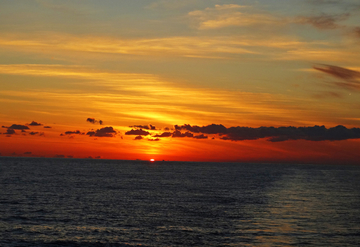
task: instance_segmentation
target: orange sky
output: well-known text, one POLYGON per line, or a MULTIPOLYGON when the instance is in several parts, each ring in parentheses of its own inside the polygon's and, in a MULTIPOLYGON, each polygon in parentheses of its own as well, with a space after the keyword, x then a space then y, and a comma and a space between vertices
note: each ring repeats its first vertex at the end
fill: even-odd
POLYGON ((357 164, 360 157, 360 49, 359 2, 350 0, 340 1, 297 1, 275 0, 270 5, 268 1, 223 1, 207 0, 185 1, 109 1, 96 2, 43 0, 1 1, 0 19, 0 152, 2 156, 98 158, 123 159, 212 161, 268 162, 357 164))

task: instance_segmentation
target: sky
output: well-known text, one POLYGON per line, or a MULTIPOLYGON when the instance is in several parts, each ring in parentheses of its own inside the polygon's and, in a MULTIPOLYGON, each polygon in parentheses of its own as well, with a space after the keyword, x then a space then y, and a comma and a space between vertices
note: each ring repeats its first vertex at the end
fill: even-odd
POLYGON ((358 0, 235 0, 231 1, 203 0, 106 0, 102 1, 84 0, 0 0, 0 155, 6 156, 123 159, 235 162, 358 164, 360 159, 360 4, 358 0))

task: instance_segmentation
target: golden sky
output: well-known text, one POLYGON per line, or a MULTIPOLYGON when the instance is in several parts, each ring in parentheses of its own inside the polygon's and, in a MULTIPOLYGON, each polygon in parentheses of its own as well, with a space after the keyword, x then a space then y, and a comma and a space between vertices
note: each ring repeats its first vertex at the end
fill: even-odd
POLYGON ((359 0, 258 0, 217 1, 213 0, 152 0, 142 1, 24 0, 12 1, 0 0, 0 152, 2 156, 57 157, 127 159, 143 159, 201 161, 278 162, 313 163, 357 163, 360 158, 360 5, 359 0))

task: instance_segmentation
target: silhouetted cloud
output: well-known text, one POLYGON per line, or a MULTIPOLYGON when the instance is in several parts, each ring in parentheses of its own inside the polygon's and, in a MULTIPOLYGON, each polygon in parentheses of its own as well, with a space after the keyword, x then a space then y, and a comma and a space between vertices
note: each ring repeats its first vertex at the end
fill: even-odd
POLYGON ((15 130, 13 129, 8 128, 6 132, 3 134, 10 135, 15 134, 15 130))
POLYGON ((208 136, 207 136, 203 134, 199 135, 193 136, 193 138, 198 139, 208 139, 208 136))
POLYGON ((29 127, 25 125, 23 125, 13 124, 13 125, 6 127, 8 126, 2 126, 2 128, 6 128, 16 130, 22 130, 29 129, 29 127))
POLYGON ((44 128, 53 128, 50 126, 44 126, 44 128))
POLYGON ((142 140, 144 138, 140 135, 138 136, 137 136, 133 139, 136 140, 142 140))
POLYGON ((180 126, 176 125, 174 126, 176 130, 184 129, 195 133, 213 134, 226 133, 227 129, 226 127, 221 124, 217 125, 218 124, 213 124, 205 126, 199 127, 201 126, 192 126, 188 124, 187 124, 180 126))
POLYGON ((313 66, 314 69, 320 71, 329 75, 337 79, 338 79, 342 80, 340 81, 333 82, 334 85, 344 88, 352 90, 360 90, 360 72, 353 70, 347 69, 342 67, 331 65, 326 65, 324 64, 320 66, 313 66))
POLYGON ((74 131, 67 131, 63 134, 68 135, 72 135, 75 134, 81 135, 85 134, 83 133, 78 130, 74 131))
POLYGON ((164 133, 154 135, 153 137, 171 137, 172 135, 172 133, 170 132, 162 132, 164 133))
POLYGON ((114 127, 103 127, 105 128, 98 129, 95 131, 91 131, 87 132, 87 135, 91 136, 100 137, 114 137, 117 133, 117 131, 112 128, 114 127))
POLYGON ((98 122, 101 126, 103 123, 103 121, 101 120, 97 120, 94 118, 87 118, 86 121, 92 123, 93 124, 97 124, 98 122))
POLYGON ((138 125, 128 126, 132 128, 137 128, 151 130, 156 130, 156 127, 150 124, 148 125, 138 125))
POLYGON ((33 121, 29 124, 26 125, 35 126, 42 126, 43 124, 33 121))
POLYGON ((45 135, 44 132, 33 132, 33 131, 28 134, 32 135, 36 135, 43 136, 45 135))
POLYGON ((302 127, 261 127, 257 128, 245 127, 239 127, 241 126, 227 128, 222 125, 217 125, 213 124, 206 126, 189 126, 191 125, 176 126, 176 130, 173 135, 173 137, 192 137, 189 132, 183 133, 180 132, 181 129, 190 130, 195 130, 192 132, 210 134, 206 132, 211 132, 211 134, 217 134, 221 137, 219 139, 236 141, 249 140, 255 140, 265 138, 272 142, 276 142, 290 140, 296 140, 323 141, 328 140, 333 141, 340 140, 355 139, 360 138, 360 128, 356 128, 348 129, 341 125, 328 129, 324 126, 302 127), (219 130, 217 133, 214 132, 215 128, 219 130))
POLYGON ((149 138, 148 141, 160 141, 162 139, 157 138, 153 139, 149 138))
POLYGON ((132 129, 129 131, 125 132, 125 135, 138 135, 145 136, 151 134, 147 131, 145 131, 141 129, 132 129))
POLYGON ((180 138, 185 137, 193 137, 194 135, 188 131, 184 133, 182 133, 178 130, 175 130, 172 135, 172 137, 182 137, 180 138))

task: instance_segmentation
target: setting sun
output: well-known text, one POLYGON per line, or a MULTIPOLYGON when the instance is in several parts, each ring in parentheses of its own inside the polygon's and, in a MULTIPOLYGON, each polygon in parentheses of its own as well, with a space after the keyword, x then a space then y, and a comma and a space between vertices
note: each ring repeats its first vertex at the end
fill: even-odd
POLYGON ((156 160, 154 159, 150 159, 150 162, 154 162, 156 160))

